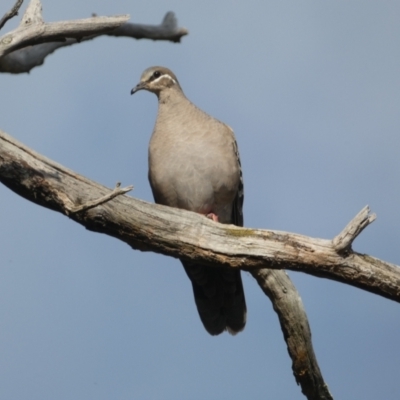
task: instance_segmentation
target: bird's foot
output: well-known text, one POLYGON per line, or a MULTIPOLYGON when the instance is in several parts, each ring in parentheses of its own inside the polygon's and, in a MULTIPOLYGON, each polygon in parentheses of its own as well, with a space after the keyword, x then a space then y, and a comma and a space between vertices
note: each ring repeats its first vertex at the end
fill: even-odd
POLYGON ((210 219, 211 219, 215 222, 219 222, 218 216, 216 214, 212 213, 209 213, 205 216, 210 219))

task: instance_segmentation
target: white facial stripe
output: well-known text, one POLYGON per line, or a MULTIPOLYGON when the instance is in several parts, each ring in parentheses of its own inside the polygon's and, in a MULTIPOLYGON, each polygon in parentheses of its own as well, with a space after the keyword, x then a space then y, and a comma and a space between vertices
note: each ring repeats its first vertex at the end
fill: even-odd
POLYGON ((177 83, 171 76, 167 74, 164 74, 162 75, 156 79, 151 82, 155 83, 157 82, 163 78, 167 78, 171 80, 173 80, 171 81, 175 84, 177 83))

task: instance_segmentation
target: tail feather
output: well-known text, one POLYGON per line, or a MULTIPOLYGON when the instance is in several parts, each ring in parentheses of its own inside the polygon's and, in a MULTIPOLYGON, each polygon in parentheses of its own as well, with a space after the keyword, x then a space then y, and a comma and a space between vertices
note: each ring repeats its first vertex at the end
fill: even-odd
POLYGON ((246 305, 240 271, 229 268, 218 268, 182 261, 185 270, 192 283, 195 301, 199 314, 201 320, 206 330, 212 335, 217 335, 226 330, 231 334, 235 334, 243 330, 246 322, 246 305))

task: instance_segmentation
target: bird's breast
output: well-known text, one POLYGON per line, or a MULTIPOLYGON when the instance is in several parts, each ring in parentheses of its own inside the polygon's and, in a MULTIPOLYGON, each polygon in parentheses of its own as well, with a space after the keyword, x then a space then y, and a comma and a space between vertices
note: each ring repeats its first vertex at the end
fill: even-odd
POLYGON ((239 170, 238 161, 232 147, 232 143, 228 140, 205 134, 180 132, 179 134, 155 131, 150 142, 149 151, 149 178, 153 193, 156 202, 162 204, 206 214, 212 212, 230 217, 233 201, 238 189, 239 181, 239 170))

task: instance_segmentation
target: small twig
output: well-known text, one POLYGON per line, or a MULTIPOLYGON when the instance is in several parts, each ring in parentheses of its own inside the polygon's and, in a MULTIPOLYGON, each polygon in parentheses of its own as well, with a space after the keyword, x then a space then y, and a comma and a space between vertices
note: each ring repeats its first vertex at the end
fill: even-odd
POLYGON ((27 7, 23 16, 21 20, 20 27, 24 28, 22 27, 32 24, 40 24, 44 22, 43 20, 42 13, 42 5, 40 0, 31 0, 27 7))
POLYGON ((68 214, 73 214, 91 209, 107 202, 120 195, 122 195, 132 190, 133 186, 131 185, 124 188, 120 188, 120 182, 117 183, 113 191, 102 197, 96 200, 90 201, 83 204, 79 206, 71 206, 65 205, 68 214))
POLYGON ((8 20, 12 19, 14 16, 18 15, 19 8, 20 8, 23 2, 23 0, 17 0, 15 4, 10 11, 6 12, 5 14, 0 21, 0 30, 1 30, 8 20))
POLYGON ((332 241, 333 246, 335 250, 339 253, 350 249, 353 242, 358 235, 370 224, 376 219, 376 214, 370 214, 369 206, 365 206, 348 224, 332 241))

